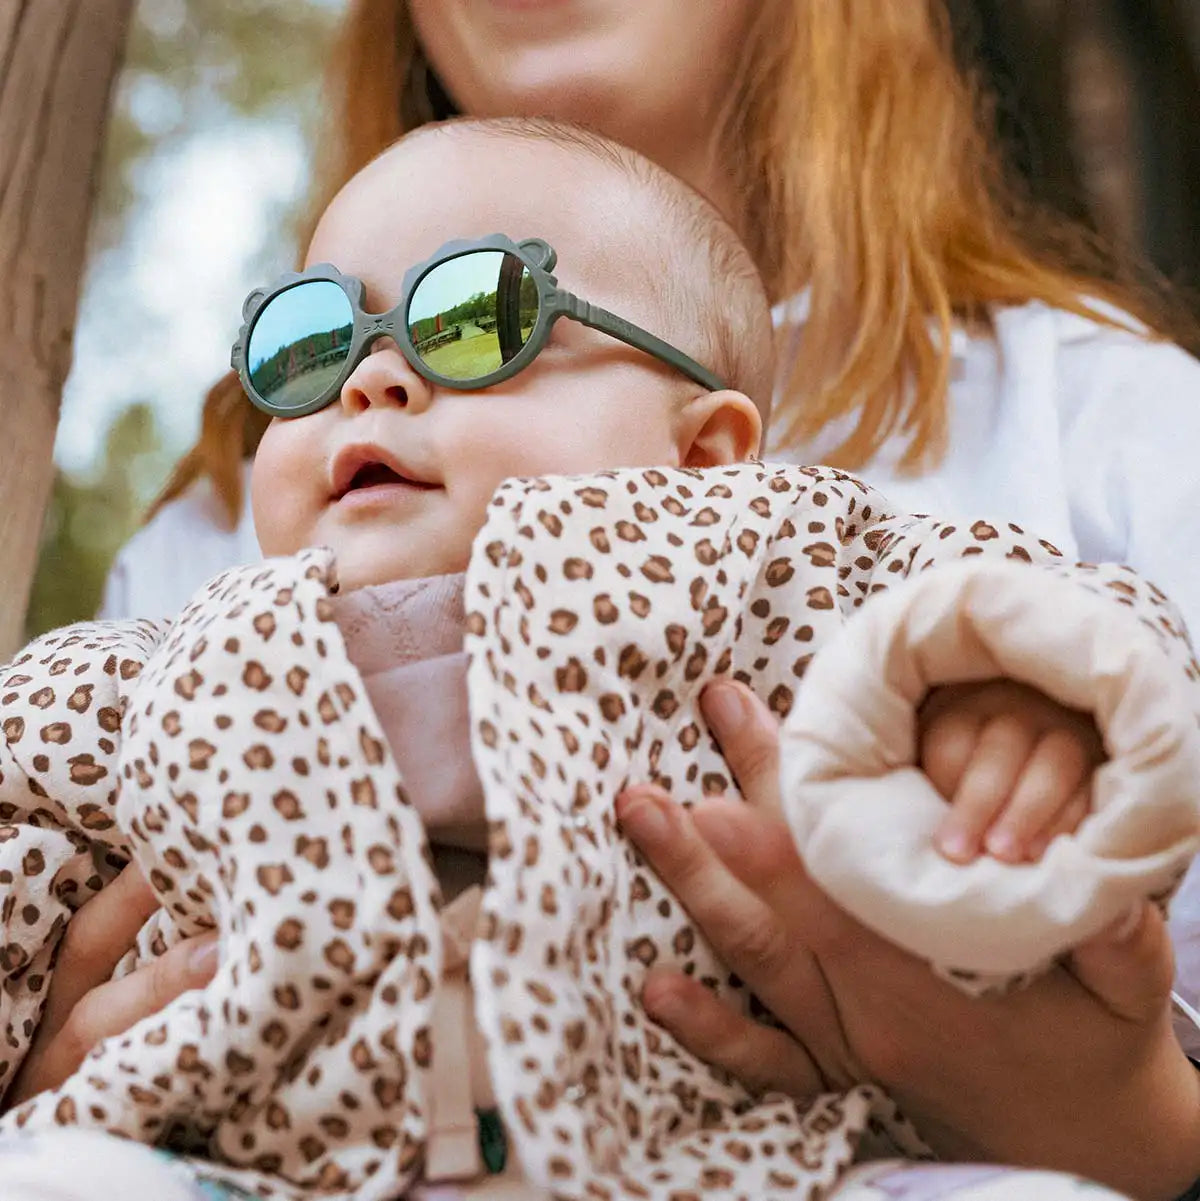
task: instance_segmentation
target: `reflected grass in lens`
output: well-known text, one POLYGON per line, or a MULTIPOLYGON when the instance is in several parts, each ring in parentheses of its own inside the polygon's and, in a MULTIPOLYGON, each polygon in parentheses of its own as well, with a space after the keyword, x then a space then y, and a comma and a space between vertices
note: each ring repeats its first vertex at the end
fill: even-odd
MULTIPOLYGON (((419 350, 420 357, 432 370, 445 378, 459 380, 478 379, 499 369, 502 365, 498 334, 494 331, 486 332, 476 329, 473 335, 464 330, 462 340, 446 342, 426 350, 419 350)), ((522 331, 522 342, 526 341, 532 330, 532 325, 522 331)))
POLYGON ((495 331, 485 332, 472 325, 464 329, 461 340, 449 341, 422 352, 422 360, 436 373, 451 379, 475 379, 496 371, 502 363, 498 337, 495 331))
POLYGON ((344 360, 340 359, 305 370, 285 381, 264 398, 277 408, 284 410, 302 407, 313 400, 336 381, 344 360))
POLYGON ((247 347, 247 364, 252 385, 261 398, 281 408, 297 408, 314 400, 336 375, 350 348, 354 314, 348 297, 339 285, 329 280, 307 280, 288 288, 273 296, 257 316, 247 347))

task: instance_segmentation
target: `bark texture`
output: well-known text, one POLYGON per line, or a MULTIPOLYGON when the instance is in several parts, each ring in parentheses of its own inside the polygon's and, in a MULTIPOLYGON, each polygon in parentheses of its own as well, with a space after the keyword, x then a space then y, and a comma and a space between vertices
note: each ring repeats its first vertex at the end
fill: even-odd
POLYGON ((53 473, 52 454, 62 388, 70 365, 74 325, 88 231, 112 89, 125 43, 134 0, 0 0, 0 347, 0 608, 0 661, 18 645, 53 473))

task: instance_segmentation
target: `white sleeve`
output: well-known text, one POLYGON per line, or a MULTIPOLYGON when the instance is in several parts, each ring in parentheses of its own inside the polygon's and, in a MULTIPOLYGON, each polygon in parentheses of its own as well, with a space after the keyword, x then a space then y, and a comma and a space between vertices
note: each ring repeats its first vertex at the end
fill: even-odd
MULTIPOLYGON (((780 738, 782 804, 807 871, 837 905, 892 942, 925 959, 956 985, 973 994, 1011 986, 1096 934, 1146 897, 1169 897, 1200 844, 1200 695, 1177 613, 1131 572, 1111 565, 1082 568, 980 555, 938 564, 915 539, 912 558, 899 533, 882 552, 919 565, 895 586, 871 595, 810 662, 780 738), (966 865, 948 863, 933 847, 947 804, 918 766, 916 712, 931 688, 944 684, 1000 678, 1027 683, 1067 707, 1091 713, 1103 737, 1107 760, 1093 775, 1090 811, 1076 831, 1055 838, 1037 862, 1012 865, 985 855, 966 865)), ((954 528, 946 539, 931 525, 931 540, 947 557, 954 553, 954 528)))
POLYGON ((246 479, 247 497, 237 528, 229 530, 223 526, 220 508, 209 484, 204 480, 159 511, 145 526, 136 532, 119 552, 107 578, 99 617, 108 620, 174 617, 205 582, 227 568, 259 561, 262 557, 254 532, 246 479))
MULTIPOLYGON (((1081 556, 1093 560, 1120 559, 1160 586, 1180 609, 1194 639, 1200 636, 1200 464, 1200 363, 1179 348, 1093 328, 1093 333, 1064 347, 1060 364, 1064 452, 1068 493, 1081 556)), ((1200 1004, 1200 861, 1194 863, 1173 903, 1169 924, 1176 955, 1176 1033, 1187 1052, 1200 1056, 1200 1032, 1193 1007, 1200 1004)))
POLYGON ((130 598, 130 567, 129 563, 130 543, 126 543, 118 552, 105 580, 102 598, 96 616, 97 620, 106 621, 126 619, 132 615, 132 608, 130 598))
POLYGON ((1132 334, 1098 331, 1092 336, 1065 343, 1061 352, 1060 373, 1063 450, 1068 495, 1081 559, 1123 562, 1160 587, 1180 609, 1194 636, 1200 635, 1200 469, 1200 362, 1173 345, 1148 342, 1132 334))

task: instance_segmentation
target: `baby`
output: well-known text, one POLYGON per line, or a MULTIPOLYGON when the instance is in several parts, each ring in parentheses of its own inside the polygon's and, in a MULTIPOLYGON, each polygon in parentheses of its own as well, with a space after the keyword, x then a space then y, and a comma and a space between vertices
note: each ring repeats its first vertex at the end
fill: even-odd
POLYGON ((1031 971, 1142 896, 1167 891, 1194 846, 1196 744, 1189 649, 1165 600, 1126 571, 1065 567, 1056 551, 1012 527, 954 526, 898 515, 861 483, 835 470, 757 464, 773 374, 769 307, 746 250, 708 204, 649 162, 590 135, 533 121, 463 122, 411 136, 363 170, 334 201, 314 235, 307 269, 249 297, 234 358, 252 401, 275 416, 254 462, 254 519, 268 563, 219 576, 173 624, 82 625, 40 639, 3 674, 0 797, 4 815, 3 1079, 12 1080, 35 1030, 58 939, 73 911, 132 855, 164 903, 127 966, 205 928, 221 931, 220 967, 214 981, 98 1049, 71 1079, 10 1112, 6 1127, 89 1126, 192 1151, 195 1172, 272 1195, 382 1198, 482 1176, 468 1196, 611 1198, 833 1196, 855 1158, 922 1155, 923 1144, 873 1086, 805 1102, 750 1098, 667 1040, 646 1018, 637 998, 647 966, 673 962, 732 996, 742 992, 616 828, 611 802, 630 781, 653 780, 682 799, 735 788, 698 712, 700 688, 717 675, 745 680, 784 718, 785 804, 806 858, 833 864, 835 897, 870 921, 953 973, 1031 971), (1034 930, 1011 963, 937 937, 975 902, 1034 930), (863 843, 904 864, 899 882, 846 848, 843 799, 863 784, 913 799, 871 812, 863 843), (1063 907, 1045 867, 1064 844, 1081 845, 1080 887, 1063 907), (916 906, 888 929, 888 888, 916 906), (968 883, 931 906, 926 881, 968 883))
MULTIPOLYGON (((497 179, 496 202, 485 206, 475 188, 463 188, 478 147, 461 132, 382 157, 347 187, 317 228, 307 259, 332 262, 249 297, 246 312, 249 340, 233 356, 249 396, 276 419, 260 443, 253 475, 254 523, 265 555, 286 555, 314 545, 334 549, 341 589, 463 572, 494 492, 506 478, 569 474, 645 464, 706 468, 746 461, 758 451, 768 419, 774 373, 769 305, 756 269, 736 235, 700 197, 630 154, 623 164, 642 184, 617 197, 611 185, 581 194, 572 166, 547 164, 536 206, 522 182, 530 147, 497 179), (297 364, 297 349, 327 328, 342 331, 322 357, 297 364), (529 233, 539 236, 519 247, 506 237, 442 244, 454 231, 529 233), (498 315, 506 298, 517 307, 509 343, 498 315), (585 303, 557 299, 551 271, 585 303), (620 312, 615 323, 583 311, 596 303, 620 312), (379 203, 379 195, 403 196, 403 216, 379 203), (659 335, 632 338, 629 320, 659 335), (486 318, 462 316, 475 300, 486 318), (295 365, 287 379, 278 368, 286 359, 295 365), (558 266, 553 248, 569 248, 558 266)), ((939 832, 939 846, 952 860, 969 861, 981 846, 1007 861, 1038 857, 1055 833, 1076 827, 1087 810, 1089 773, 1104 757, 1092 719, 1006 681, 940 689, 922 708, 921 764, 952 805, 939 832)), ((548 158, 578 152, 618 155, 600 142, 556 130, 548 158)))

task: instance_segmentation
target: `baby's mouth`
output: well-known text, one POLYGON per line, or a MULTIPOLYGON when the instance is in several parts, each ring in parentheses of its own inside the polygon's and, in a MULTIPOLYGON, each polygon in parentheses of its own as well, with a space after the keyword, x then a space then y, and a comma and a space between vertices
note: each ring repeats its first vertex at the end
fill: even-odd
POLYGON ((344 491, 349 492, 380 486, 403 484, 418 487, 431 487, 432 485, 420 484, 405 477, 386 464, 380 463, 371 463, 359 468, 344 491))
POLYGON ((405 474, 397 463, 385 461, 381 454, 371 453, 372 448, 353 448, 341 455, 335 465, 332 492, 332 501, 337 502, 348 496, 379 490, 401 488, 417 491, 428 491, 437 489, 440 485, 424 480, 419 480, 405 474))

